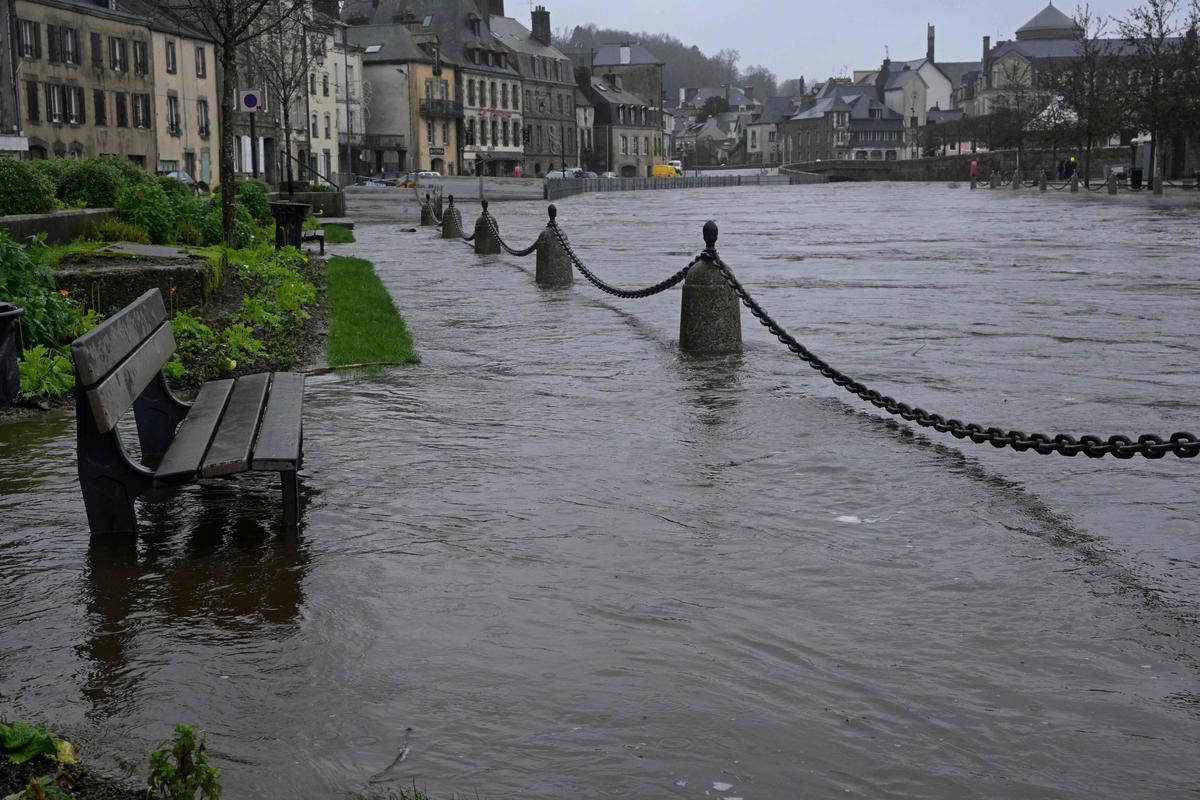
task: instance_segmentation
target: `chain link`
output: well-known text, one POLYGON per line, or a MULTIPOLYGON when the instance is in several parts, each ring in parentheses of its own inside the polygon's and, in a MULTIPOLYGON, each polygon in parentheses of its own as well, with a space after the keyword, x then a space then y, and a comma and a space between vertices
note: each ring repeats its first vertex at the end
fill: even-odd
POLYGON ((536 252, 538 244, 537 240, 530 246, 523 250, 517 250, 511 247, 505 242, 501 236, 495 219, 485 210, 483 215, 489 228, 499 244, 508 254, 517 257, 526 257, 536 252))
POLYGON ((699 261, 701 257, 695 259, 672 276, 653 286, 638 290, 624 290, 610 285, 601 280, 588 269, 577 256, 559 227, 556 221, 550 221, 549 226, 554 232, 559 242, 573 263, 590 282, 602 291, 614 296, 625 299, 643 299, 656 295, 673 287, 683 281, 691 268, 699 261))
POLYGON ((986 428, 977 424, 967 424, 905 404, 868 387, 842 373, 808 350, 775 321, 751 296, 713 249, 709 249, 697 257, 714 265, 751 314, 792 352, 825 377, 854 395, 876 407, 910 422, 980 444, 989 444, 999 449, 1008 447, 1018 452, 1033 451, 1043 455, 1056 454, 1071 457, 1081 454, 1096 459, 1109 455, 1119 459, 1129 459, 1139 455, 1149 459, 1160 459, 1169 454, 1184 458, 1200 457, 1200 439, 1189 433, 1175 433, 1167 439, 1154 435, 1142 435, 1136 440, 1117 434, 1106 439, 1088 434, 1078 438, 1063 434, 1052 436, 1039 433, 1027 434, 1015 430, 1006 432, 998 428, 986 428))

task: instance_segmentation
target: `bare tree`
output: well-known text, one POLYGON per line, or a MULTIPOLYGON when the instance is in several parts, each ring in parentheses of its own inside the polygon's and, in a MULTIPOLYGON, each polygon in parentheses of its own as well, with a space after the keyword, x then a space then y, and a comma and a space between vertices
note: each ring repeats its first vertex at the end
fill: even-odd
POLYGON ((1106 24, 1104 20, 1093 15, 1088 4, 1077 6, 1075 15, 1077 45, 1075 57, 1053 77, 1053 85, 1061 100, 1056 106, 1069 113, 1067 121, 1078 133, 1084 150, 1083 173, 1085 183, 1090 185, 1092 150, 1096 140, 1111 133, 1119 126, 1118 104, 1119 100, 1116 90, 1116 56, 1106 36, 1106 24))
POLYGON ((1152 179, 1156 188, 1162 179, 1162 145, 1164 136, 1173 131, 1181 120, 1181 110, 1186 107, 1192 88, 1187 84, 1185 54, 1186 37, 1182 37, 1178 18, 1179 0, 1142 0, 1142 4, 1130 10, 1126 18, 1118 22, 1119 32, 1128 45, 1131 60, 1124 88, 1125 108, 1132 126, 1151 135, 1150 154, 1152 179))
POLYGON ((754 87, 756 99, 765 103, 766 98, 779 94, 777 75, 767 67, 760 65, 754 65, 746 69, 741 76, 741 85, 754 87))
POLYGON ((1017 168, 1020 173, 1024 159, 1025 132, 1032 119, 1045 108, 1048 100, 1046 92, 1035 87, 1033 72, 1029 64, 1018 58, 1012 58, 1005 61, 995 73, 993 83, 997 91, 994 105, 999 138, 1007 144, 1014 145, 1017 151, 1017 168))
POLYGON ((222 73, 218 116, 221 132, 219 160, 222 192, 222 226, 227 246, 236 247, 235 229, 234 136, 231 116, 234 112, 237 78, 236 56, 239 48, 303 12, 308 7, 308 0, 158 0, 163 7, 199 29, 215 42, 222 73))
MULTIPOLYGON (((321 28, 305 12, 287 16, 281 13, 286 0, 269 0, 267 7, 271 16, 281 21, 267 30, 247 48, 247 59, 256 75, 264 81, 271 97, 279 106, 285 138, 285 157, 288 194, 294 194, 292 145, 293 117, 298 98, 304 96, 314 63, 325 56, 327 31, 321 28)), ((306 129, 309 122, 304 114, 306 129)))

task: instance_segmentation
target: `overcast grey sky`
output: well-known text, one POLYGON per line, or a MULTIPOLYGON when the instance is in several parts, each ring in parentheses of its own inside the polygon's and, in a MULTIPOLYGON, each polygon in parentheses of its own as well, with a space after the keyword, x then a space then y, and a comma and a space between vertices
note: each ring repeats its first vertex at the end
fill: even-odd
MULTIPOLYGON (((795 0, 731 0, 688 3, 658 0, 537 0, 550 10, 553 29, 589 23, 634 31, 667 32, 710 54, 727 47, 740 51, 742 68, 761 63, 775 72, 781 80, 798 76, 821 80, 842 71, 878 67, 888 46, 893 60, 923 58, 926 48, 926 24, 936 25, 938 61, 967 61, 980 59, 983 35, 1004 39, 1012 38, 1015 30, 1044 8, 1047 0, 989 0, 985 2, 954 0, 860 0, 845 3, 808 3, 795 0)), ((1123 17, 1138 0, 1092 0, 1091 7, 1095 15, 1123 17)), ((506 0, 506 13, 529 24, 529 0, 506 0)), ((1075 2, 1054 2, 1067 14, 1074 14, 1075 2)))

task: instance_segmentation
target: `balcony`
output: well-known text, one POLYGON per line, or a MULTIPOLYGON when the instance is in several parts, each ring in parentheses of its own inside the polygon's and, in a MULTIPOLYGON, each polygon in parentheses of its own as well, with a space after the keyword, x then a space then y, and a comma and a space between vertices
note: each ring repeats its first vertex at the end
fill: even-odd
POLYGON ((463 103, 456 101, 425 98, 421 100, 420 107, 421 114, 425 116, 438 117, 446 117, 463 118, 463 103))
POLYGON ((388 135, 386 134, 368 134, 363 137, 367 149, 380 150, 402 150, 406 149, 405 138, 403 134, 388 135))

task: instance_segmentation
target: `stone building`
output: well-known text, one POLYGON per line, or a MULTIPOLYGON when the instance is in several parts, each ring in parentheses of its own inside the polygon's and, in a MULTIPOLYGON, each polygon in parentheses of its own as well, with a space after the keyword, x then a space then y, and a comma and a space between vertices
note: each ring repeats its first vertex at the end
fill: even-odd
POLYGON ((749 164, 761 165, 780 164, 783 157, 783 150, 778 133, 779 125, 792 117, 798 110, 796 102, 792 97, 768 97, 761 111, 755 114, 745 127, 745 137, 747 160, 749 164))
POLYGON ((118 155, 153 170, 159 163, 154 114, 155 80, 152 56, 152 33, 147 19, 104 2, 94 3, 81 0, 16 0, 13 4, 18 103, 31 157, 118 155))
POLYGON ((577 125, 575 109, 575 86, 572 66, 566 56, 553 47, 549 12, 541 5, 532 11, 532 32, 510 17, 494 16, 490 18, 491 29, 496 38, 510 50, 510 61, 516 64, 521 75, 524 105, 524 164, 523 171, 526 176, 542 175, 558 167, 578 165, 577 125))
POLYGON ((604 44, 591 51, 575 51, 568 54, 575 67, 587 67, 596 75, 606 74, 619 76, 625 90, 647 101, 652 109, 659 112, 665 105, 664 63, 642 44, 625 42, 618 44, 604 44))
POLYGON ((594 145, 595 108, 585 94, 576 86, 574 92, 577 138, 576 163, 581 167, 591 164, 593 159, 594 145))
POLYGON ((597 172, 613 172, 622 177, 649 176, 653 165, 666 161, 662 152, 662 119, 660 110, 653 107, 650 102, 624 89, 622 76, 611 73, 594 77, 586 67, 578 67, 576 71, 576 79, 580 89, 595 109, 595 118, 592 157, 587 167, 597 172))
POLYGON ((155 78, 154 107, 156 138, 158 154, 155 168, 160 172, 183 171, 208 187, 219 183, 219 148, 218 107, 220 92, 214 43, 203 33, 191 28, 180 19, 150 0, 123 0, 124 9, 144 16, 148 20, 152 39, 153 71, 155 78))
POLYGON ((886 80, 869 86, 828 81, 811 106, 778 124, 779 136, 783 141, 783 159, 786 163, 831 160, 900 160, 908 157, 908 132, 905 117, 889 107, 885 101, 886 80))
POLYGON ((320 32, 320 53, 312 60, 305 89, 303 114, 306 119, 303 143, 297 158, 307 167, 305 178, 315 183, 338 182, 338 175, 352 174, 350 140, 342 141, 347 128, 340 123, 344 114, 350 121, 361 116, 361 96, 353 76, 362 74, 362 49, 349 43, 346 37, 346 26, 336 18, 316 11, 312 27, 320 32))

